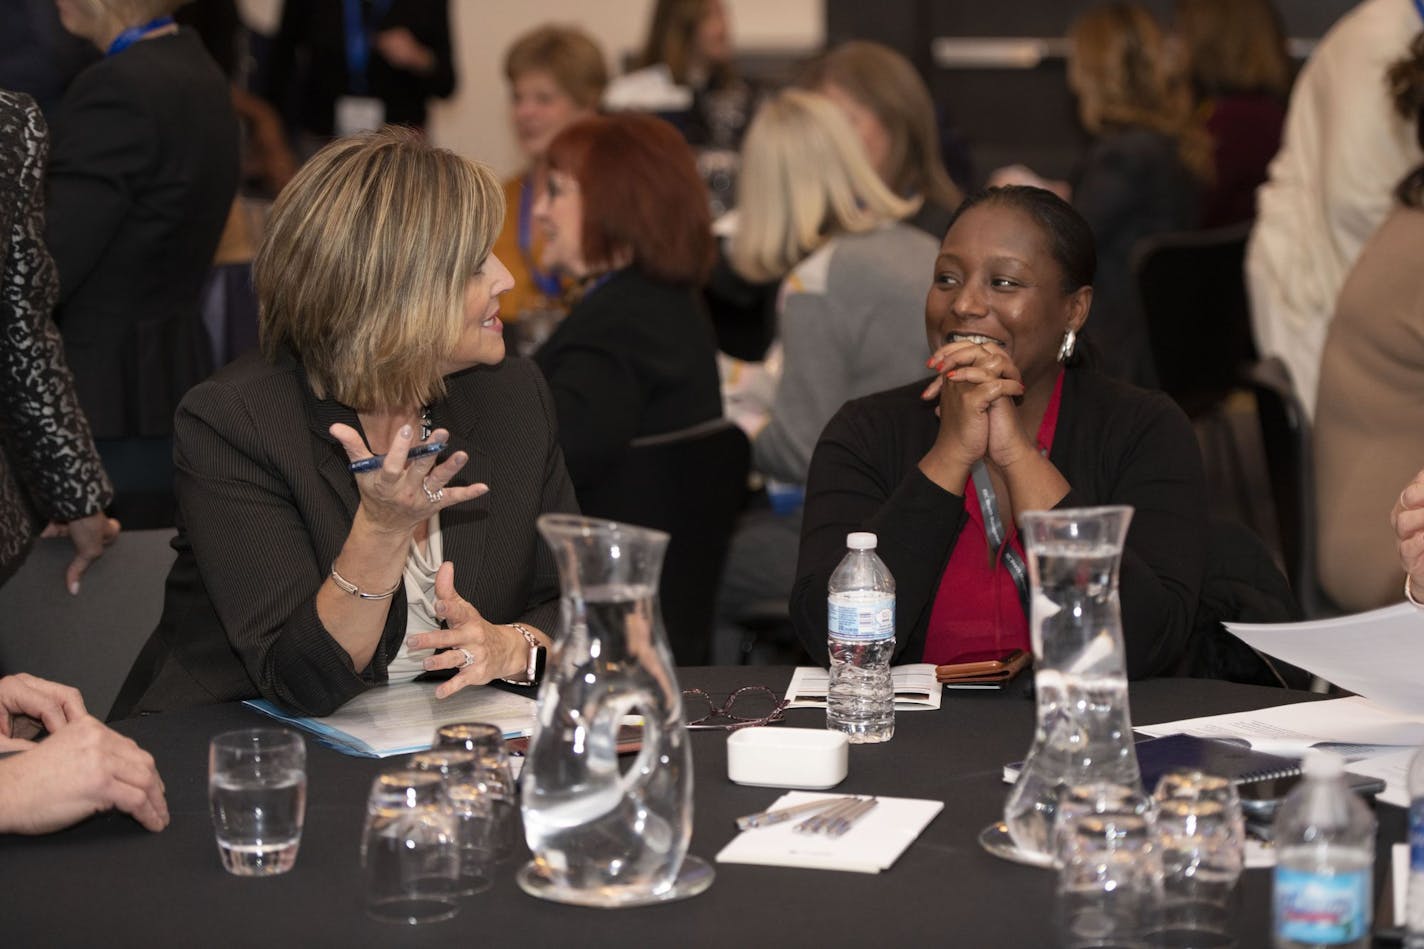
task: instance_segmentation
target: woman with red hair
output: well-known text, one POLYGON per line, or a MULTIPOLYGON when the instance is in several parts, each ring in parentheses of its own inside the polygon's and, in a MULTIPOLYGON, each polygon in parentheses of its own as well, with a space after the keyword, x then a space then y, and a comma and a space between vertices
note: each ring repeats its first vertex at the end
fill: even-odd
POLYGON ((604 487, 599 479, 614 468, 635 437, 671 432, 721 416, 715 337, 697 290, 709 273, 714 251, 707 195, 688 145, 670 124, 647 115, 623 114, 586 119, 566 128, 549 144, 547 190, 537 198, 532 212, 545 237, 541 266, 560 270, 575 282, 571 312, 534 356, 552 388, 567 467, 584 510, 597 512, 604 487))

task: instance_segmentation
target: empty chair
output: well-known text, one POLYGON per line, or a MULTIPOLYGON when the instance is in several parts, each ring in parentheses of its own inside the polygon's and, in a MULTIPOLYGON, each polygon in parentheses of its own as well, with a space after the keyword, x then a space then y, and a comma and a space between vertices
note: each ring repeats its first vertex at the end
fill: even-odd
POLYGON ((579 497, 584 514, 652 527, 671 534, 662 574, 660 602, 669 639, 678 665, 699 665, 708 662, 715 597, 730 537, 746 495, 750 448, 742 429, 721 418, 674 432, 635 439, 617 468, 579 497))
POLYGON ((1194 419, 1218 405, 1239 384, 1243 372, 1255 359, 1243 273, 1245 245, 1250 228, 1249 222, 1218 229, 1164 233, 1143 239, 1136 246, 1133 260, 1136 283, 1160 387, 1177 401, 1194 419))
POLYGON ((174 530, 123 531, 105 553, 85 571, 80 595, 72 596, 65 590, 64 571, 75 551, 68 539, 40 539, 23 565, 0 590, 0 672, 26 672, 79 688, 90 713, 105 719, 132 663, 158 623, 163 606, 165 579, 176 556, 170 544, 174 530))

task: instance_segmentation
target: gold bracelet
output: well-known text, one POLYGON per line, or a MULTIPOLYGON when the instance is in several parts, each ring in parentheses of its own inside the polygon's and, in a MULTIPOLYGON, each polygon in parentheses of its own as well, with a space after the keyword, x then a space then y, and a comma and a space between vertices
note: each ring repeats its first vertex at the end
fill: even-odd
POLYGON ((1420 609, 1424 609, 1424 603, 1417 599, 1412 592, 1412 576, 1407 573, 1404 588, 1405 598, 1416 607, 1420 609))
POLYGON ((370 593, 362 591, 358 586, 341 576, 333 563, 330 570, 330 576, 333 581, 343 592, 364 600, 382 600, 390 598, 402 585, 403 579, 398 580, 391 589, 383 593, 370 593))

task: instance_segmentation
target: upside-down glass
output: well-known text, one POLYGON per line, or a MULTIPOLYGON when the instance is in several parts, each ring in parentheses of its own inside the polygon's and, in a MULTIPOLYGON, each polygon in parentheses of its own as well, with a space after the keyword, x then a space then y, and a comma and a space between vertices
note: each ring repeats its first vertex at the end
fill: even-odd
POLYGON ((1016 784, 1005 802, 1004 822, 1017 849, 1026 854, 1047 856, 1052 850, 1052 816, 1064 786, 1104 782, 1140 788, 1140 775, 1132 738, 1118 592, 1118 572, 1132 509, 1124 506, 1023 512, 1020 519, 1032 585, 1030 634, 1033 643, 1037 715, 1035 735, 1016 784))
POLYGON ((1155 839, 1153 802, 1134 787, 1108 784, 1093 784, 1064 789, 1063 804, 1056 813, 1053 835, 1058 848, 1057 919, 1061 945, 1067 949, 1146 946, 1161 898, 1161 862, 1155 839))
POLYGON ((494 860, 492 843, 493 823, 493 809, 491 800, 476 775, 476 757, 474 753, 460 748, 434 748, 429 751, 412 755, 408 763, 413 770, 435 772, 441 776, 445 793, 456 821, 460 852, 460 867, 457 891, 462 897, 486 891, 491 885, 494 860))
POLYGON ((1236 944, 1230 933, 1234 892, 1244 866, 1244 824, 1237 790, 1227 778, 1196 771, 1169 772, 1160 779, 1154 796, 1158 804, 1157 837, 1163 864, 1163 902, 1160 923, 1153 940, 1157 945, 1183 947, 1222 947, 1236 944))
POLYGON ((496 862, 506 860, 516 851, 520 828, 517 791, 506 751, 504 734, 498 726, 488 723, 456 723, 440 727, 435 734, 434 747, 463 749, 475 755, 475 783, 480 793, 491 809, 488 845, 496 862))
POLYGON ((693 769, 681 697, 656 595, 668 534, 634 526, 567 515, 543 515, 537 524, 558 565, 561 585, 561 624, 539 693, 536 725, 521 777, 523 826, 534 860, 518 872, 518 883, 529 894, 561 902, 606 907, 640 905, 695 895, 711 884, 714 870, 705 862, 686 856, 692 828, 693 769), (635 758, 620 761, 618 753, 620 726, 632 714, 643 720, 642 744, 635 758))
POLYGON ((300 844, 306 799, 305 743, 300 735, 287 729, 253 729, 220 734, 210 741, 208 785, 210 810, 223 867, 230 873, 243 876, 260 876, 284 873, 294 865, 300 844))
POLYGON ((687 728, 697 730, 735 730, 748 727, 761 726, 784 720, 787 701, 765 686, 749 686, 738 689, 720 703, 700 687, 682 691, 687 728))
POLYGON ((361 851, 367 913, 378 921, 411 924, 449 920, 458 910, 460 855, 456 820, 444 792, 442 777, 438 772, 403 769, 380 774, 373 783, 369 798, 361 851))

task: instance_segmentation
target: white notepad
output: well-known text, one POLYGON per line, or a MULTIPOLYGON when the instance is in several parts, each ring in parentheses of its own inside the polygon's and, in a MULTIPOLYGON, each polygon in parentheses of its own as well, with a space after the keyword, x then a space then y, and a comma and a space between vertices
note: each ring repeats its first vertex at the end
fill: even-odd
MULTIPOLYGON (((840 837, 795 832, 796 820, 744 831, 731 841, 716 857, 717 862, 875 873, 888 870, 944 806, 942 801, 880 797, 877 806, 868 812, 840 837)), ((844 795, 794 791, 781 796, 768 810, 828 797, 839 797, 844 795)))
MULTIPOLYGON (((936 666, 930 662, 895 666, 891 669, 895 692, 895 707, 897 711, 937 709, 941 707, 942 687, 936 676, 936 666)), ((788 708, 826 708, 829 686, 829 671, 818 667, 796 667, 786 694, 788 708)))

